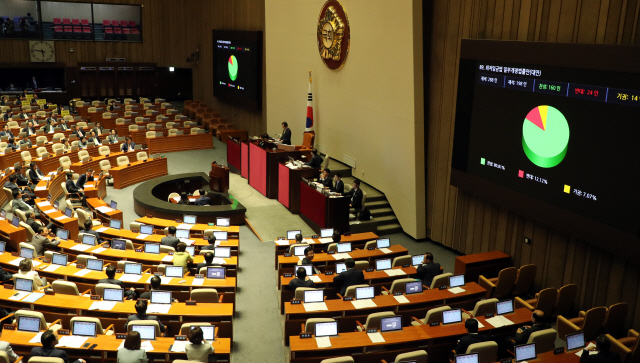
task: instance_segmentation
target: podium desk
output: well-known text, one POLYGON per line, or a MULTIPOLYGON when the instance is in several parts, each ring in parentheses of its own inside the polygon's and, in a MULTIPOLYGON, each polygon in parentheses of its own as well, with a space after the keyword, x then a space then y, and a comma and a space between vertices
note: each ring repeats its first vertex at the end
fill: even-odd
POLYGON ((229 168, 211 162, 211 170, 209 173, 209 182, 210 190, 223 193, 228 193, 229 187, 229 168))
POLYGON ((242 170, 241 161, 241 142, 237 141, 230 137, 226 139, 227 149, 227 159, 228 165, 235 167, 236 169, 240 171, 242 170))
POLYGON ((198 149, 213 149, 213 139, 211 134, 205 133, 203 134, 194 134, 160 137, 150 138, 146 139, 149 154, 152 154, 168 152, 193 150, 198 149))
POLYGON ((505 268, 513 266, 511 256, 501 251, 492 251, 455 257, 454 274, 464 274, 466 282, 477 282, 480 275, 483 275, 488 278, 497 277, 500 271, 505 268))
POLYGON ((349 208, 350 198, 341 196, 339 197, 332 197, 325 195, 303 181, 300 181, 300 217, 318 234, 322 228, 333 228, 344 232, 349 230, 349 208))
POLYGON ((295 159, 300 159, 304 157, 310 158, 311 150, 301 151, 298 150, 288 151, 277 149, 275 144, 266 141, 266 146, 259 146, 259 141, 250 141, 249 146, 248 165, 249 169, 248 178, 251 186, 265 196, 271 199, 276 199, 278 196, 278 190, 279 186, 278 181, 279 162, 288 160, 289 156, 295 159))
POLYGON ((107 192, 106 191, 106 184, 107 178, 103 176, 102 178, 97 178, 98 173, 94 173, 95 181, 85 183, 84 188, 84 193, 87 198, 102 198, 106 197, 107 192))
MULTIPOLYGON (((36 207, 40 210, 41 219, 55 224, 57 228, 67 229, 69 232, 69 238, 77 238, 79 230, 78 225, 78 219, 72 217, 70 218, 65 216, 64 212, 65 211, 61 212, 53 207, 46 198, 39 198, 35 200, 36 207)), ((66 208, 66 205, 61 204, 61 208, 66 208)))
MULTIPOLYGON (((228 231, 228 238, 239 239, 239 226, 235 225, 232 225, 228 227, 218 226, 211 226, 207 224, 200 223, 191 225, 190 232, 202 235, 206 229, 211 229, 221 231, 228 231)), ((182 223, 174 220, 169 220, 160 218, 148 217, 141 217, 136 220, 136 222, 152 225, 157 228, 162 229, 167 228, 171 226, 178 228, 182 223)))
POLYGON ((54 175, 45 175, 45 177, 51 178, 48 180, 40 180, 33 191, 37 198, 46 199, 50 193, 52 196, 52 200, 57 200, 61 197, 65 196, 64 191, 61 186, 62 183, 66 182, 66 172, 62 172, 54 175), (47 182, 49 183, 47 186, 47 182))
POLYGON ((131 185, 162 176, 168 175, 167 158, 150 159, 150 158, 144 161, 139 161, 133 162, 128 166, 124 165, 115 167, 110 169, 110 173, 113 177, 115 189, 121 189, 131 185))
POLYGON ((246 130, 221 130, 223 131, 218 131, 217 130, 216 135, 220 141, 224 141, 223 142, 229 138, 234 138, 239 140, 240 141, 248 140, 248 131, 246 130))
POLYGON ((292 213, 297 215, 300 211, 300 182, 302 178, 311 179, 318 177, 320 173, 320 169, 316 169, 304 167, 293 169, 286 166, 286 161, 281 161, 278 166, 278 201, 288 209, 292 213))

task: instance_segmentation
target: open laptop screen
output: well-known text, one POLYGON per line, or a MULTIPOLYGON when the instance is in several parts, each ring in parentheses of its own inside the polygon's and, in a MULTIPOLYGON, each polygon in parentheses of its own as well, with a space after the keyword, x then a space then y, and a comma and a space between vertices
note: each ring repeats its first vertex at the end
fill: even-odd
POLYGON ((502 301, 496 302, 496 311, 497 315, 502 315, 512 313, 514 312, 513 300, 506 300, 502 301))
POLYGON ((216 238, 216 240, 219 240, 224 241, 228 240, 228 232, 226 231, 214 231, 213 234, 216 238))
POLYGON ((124 290, 121 288, 104 288, 103 291, 103 300, 108 301, 113 301, 122 302, 123 300, 124 294, 124 290))
POLYGON ((96 244, 96 236, 91 234, 84 234, 83 237, 82 244, 93 246, 97 245, 96 244))
POLYGON ((312 303, 323 302, 324 300, 324 292, 321 290, 308 290, 304 291, 304 303, 312 303))
POLYGON ((117 208, 117 202, 113 200, 110 203, 110 208, 116 210, 117 208))
POLYGON ((21 247, 20 252, 20 257, 31 259, 35 258, 34 257, 34 250, 30 248, 25 247, 21 247))
POLYGON ((71 218, 73 213, 72 209, 71 209, 67 207, 65 210, 64 214, 68 217, 71 218))
POLYGON ((159 254, 160 252, 160 243, 148 242, 146 242, 145 245, 144 252, 147 253, 159 254))
POLYGON ((0 242, 0 253, 3 253, 5 251, 6 243, 7 242, 1 241, 0 242))
POLYGON ((153 226, 151 225, 141 225, 140 229, 140 233, 149 235, 153 234, 153 226))
POLYGON ((402 317, 400 316, 395 316, 393 317, 389 317, 381 318, 380 320, 381 332, 386 332, 402 330, 402 317))
POLYGON ((207 267, 207 278, 218 279, 224 279, 225 277, 225 268, 223 267, 207 267))
POLYGON ((172 300, 172 293, 169 291, 151 291, 151 303, 156 304, 171 304, 172 300))
POLYGON ((215 257, 224 258, 230 258, 231 254, 231 248, 229 247, 215 247, 214 249, 214 253, 215 257))
POLYGON ((217 219, 216 217, 216 225, 218 226, 225 227, 229 227, 230 225, 230 218, 222 218, 218 217, 217 219))
POLYGON ((536 354, 535 343, 533 343, 529 344, 519 345, 515 346, 515 361, 518 362, 536 359, 536 354))
POLYGON ((189 230, 187 229, 177 229, 176 232, 176 238, 183 239, 181 238, 188 239, 189 237, 189 230))
POLYGON ((334 229, 332 228, 326 228, 320 230, 320 236, 321 238, 325 238, 332 237, 333 233, 334 233, 334 229))
POLYGON ((351 243, 350 242, 347 242, 343 243, 337 243, 337 252, 340 253, 347 253, 352 251, 351 243))
POLYGON ((40 322, 41 324, 40 318, 24 316, 18 316, 17 320, 17 330, 19 331, 36 332, 36 333, 40 331, 40 322))
POLYGON ((297 234, 301 234, 301 230, 289 230, 291 231, 287 231, 287 239, 290 240, 295 240, 295 238, 297 234))
POLYGON ((195 246, 187 246, 185 249, 185 251, 191 255, 193 257, 195 254, 195 246))
POLYGON ((114 219, 111 219, 110 221, 110 225, 109 227, 113 229, 121 229, 122 223, 122 221, 114 219))
POLYGON ((338 334, 338 326, 337 322, 333 321, 335 322, 331 322, 317 323, 315 325, 315 336, 317 337, 332 336, 337 336, 338 334))
POLYGON ((185 224, 196 224, 196 216, 194 215, 186 215, 186 213, 183 217, 183 220, 185 224))
POLYGON ((423 286, 421 281, 414 281, 412 282, 406 282, 405 285, 405 291, 407 295, 409 294, 413 294, 422 293, 423 291, 423 286))
POLYGON ((304 256, 305 254, 304 252, 308 246, 304 245, 302 246, 294 246, 294 256, 304 256))
POLYGON ((96 337, 96 322, 78 321, 74 321, 72 328, 72 335, 77 336, 81 336, 96 337))
POLYGON ((16 227, 19 227, 19 223, 20 221, 18 216, 14 216, 12 219, 12 220, 11 224, 16 227))
POLYGON ((153 325, 132 325, 131 331, 136 331, 140 334, 140 338, 143 340, 155 340, 156 336, 156 327, 153 325))
POLYGON ((111 245, 111 249, 122 250, 122 251, 126 250, 126 241, 124 240, 117 239, 113 239, 111 245))
POLYGON ((443 320, 443 324, 450 324, 462 322, 461 310, 459 309, 450 309, 452 310, 447 310, 442 312, 443 320))
POLYGON ((391 264, 392 262, 390 258, 388 259, 380 259, 376 260, 376 270, 381 271, 379 270, 384 270, 391 269, 391 264))
POLYGON ((346 265, 345 263, 336 263, 336 274, 340 274, 342 272, 347 270, 346 265))
POLYGON ((184 268, 181 266, 166 266, 165 269, 165 276, 168 277, 173 277, 182 278, 184 275, 184 268))
POLYGON ((142 264, 140 263, 125 263, 124 268, 124 273, 127 274, 134 274, 141 275, 142 273, 142 264))
MULTIPOLYGON (((203 332, 203 337, 206 341, 210 342, 214 341, 215 335, 214 337, 215 332, 215 328, 214 324, 209 326, 199 326, 203 332)), ((192 330, 197 326, 191 326, 190 330, 192 330)))
POLYGON ((455 276, 450 276, 449 281, 449 287, 452 288, 461 286, 465 286, 464 275, 453 275, 455 276))
POLYGON ((56 232, 56 236, 61 239, 63 240, 67 240, 69 235, 69 231, 65 229, 58 229, 56 232))
POLYGON ((421 264, 424 260, 424 254, 420 254, 422 255, 413 255, 412 258, 412 264, 413 266, 417 266, 421 264))
POLYGON ((479 361, 479 357, 478 353, 470 353, 472 354, 456 355, 455 363, 478 363, 479 361))
POLYGON ((57 253, 53 253, 52 258, 52 264, 63 266, 66 266, 68 261, 68 256, 65 254, 57 253))
POLYGON ((585 347, 584 332, 578 332, 573 334, 568 334, 566 337, 567 345, 567 349, 568 351, 585 347))
POLYGON ((356 296, 356 300, 365 299, 373 299, 375 295, 374 288, 375 287, 358 287, 355 294, 356 296))
POLYGON ((390 247, 390 239, 388 238, 379 238, 381 239, 377 239, 376 247, 379 249, 382 248, 386 248, 390 247))
POLYGON ((15 290, 28 292, 32 292, 33 290, 33 280, 29 279, 22 278, 16 277, 15 286, 15 290))
POLYGON ((100 259, 87 259, 87 263, 86 268, 92 270, 98 271, 102 271, 104 261, 100 259))

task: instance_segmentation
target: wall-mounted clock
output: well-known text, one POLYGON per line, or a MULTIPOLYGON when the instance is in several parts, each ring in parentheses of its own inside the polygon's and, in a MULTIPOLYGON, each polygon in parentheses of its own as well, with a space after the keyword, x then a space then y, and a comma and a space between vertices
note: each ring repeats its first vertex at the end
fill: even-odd
POLYGON ((29 41, 29 46, 30 58, 31 62, 55 62, 55 47, 53 41, 29 41))

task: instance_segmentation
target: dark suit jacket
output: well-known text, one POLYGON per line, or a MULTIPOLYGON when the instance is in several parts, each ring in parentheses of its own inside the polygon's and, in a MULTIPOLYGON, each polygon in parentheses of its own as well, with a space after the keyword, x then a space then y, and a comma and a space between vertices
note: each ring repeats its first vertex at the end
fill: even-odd
POLYGON ((514 338, 515 344, 517 345, 522 344, 526 344, 530 336, 533 332, 539 331, 551 328, 551 327, 548 323, 544 323, 542 324, 535 324, 528 328, 523 328, 522 327, 523 331, 522 333, 517 333, 514 338))
POLYGON ((106 278, 105 279, 101 279, 97 282, 100 283, 112 284, 117 285, 123 288, 125 287, 124 284, 124 282, 116 279, 112 279, 106 278))
POLYGON ((331 178, 329 177, 325 178, 327 179, 322 179, 321 182, 323 186, 329 188, 330 190, 333 189, 333 182, 331 178))
POLYGON ((22 174, 18 174, 17 177, 17 182, 18 186, 22 187, 27 186, 29 185, 29 181, 27 177, 26 176, 22 174))
POLYGON ((3 129, 3 131, 0 131, 0 137, 3 136, 9 136, 9 138, 15 138, 15 137, 11 131, 9 129, 6 133, 3 129))
POLYGON ((615 352, 599 352, 598 354, 590 355, 588 351, 584 350, 582 356, 581 354, 580 363, 619 363, 621 362, 619 354, 615 352))
POLYGON ((50 124, 46 124, 43 128, 43 132, 45 133, 49 133, 53 131, 54 131, 55 126, 49 123, 50 124))
POLYGON ((289 145, 291 145, 291 130, 287 127, 283 132, 281 139, 282 140, 282 144, 289 145))
POLYGON ((197 205, 205 205, 210 204, 211 198, 207 196, 200 196, 195 202, 194 204, 197 205))
POLYGON ((87 181, 87 177, 86 174, 81 174, 78 178, 76 182, 76 184, 79 188, 83 188, 85 183, 88 181, 94 181, 94 177, 92 175, 87 181))
POLYGON ((64 123, 61 122, 59 125, 60 128, 61 126, 62 131, 65 131, 69 129, 69 128, 68 124, 64 123))
POLYGON ((66 182, 66 187, 68 192, 71 193, 77 193, 82 191, 82 188, 80 188, 70 179, 69 178, 66 182))
POLYGON ((161 239, 161 244, 167 246, 173 247, 175 249, 180 241, 179 239, 173 236, 166 236, 161 239))
POLYGON ((365 281, 363 272, 354 268, 342 272, 338 275, 334 277, 333 282, 340 285, 340 294, 344 296, 347 287, 354 285, 364 284, 365 281))
POLYGON ((88 140, 88 142, 92 142, 96 145, 101 144, 102 142, 98 136, 97 135, 94 139, 94 137, 90 137, 88 140))
POLYGON ((43 227, 32 218, 28 218, 26 222, 25 223, 29 225, 33 230, 36 233, 40 233, 43 227))
POLYGON ((30 118, 28 116, 28 114, 24 113, 20 113, 17 115, 21 118, 19 119, 26 119, 30 118))
POLYGON ((27 147, 32 147, 33 145, 30 139, 26 138, 24 138, 19 141, 19 145, 25 144, 29 146, 27 147))
POLYGON ((36 131, 34 127, 28 128, 30 127, 26 127, 22 129, 22 133, 23 132, 28 135, 32 135, 36 133, 36 131), (30 134, 28 133, 31 132, 30 134))
POLYGON ((311 280, 307 280, 307 281, 299 279, 297 277, 295 278, 294 278, 290 281, 289 286, 292 290, 296 290, 299 286, 300 287, 314 288, 315 286, 314 282, 311 280))
POLYGON ((12 190, 12 191, 16 189, 21 189, 15 183, 8 181, 6 181, 3 187, 12 190))
MULTIPOLYGON (((126 152, 130 151, 127 143, 123 143, 121 146, 121 151, 126 152)), ((133 142, 131 142, 131 149, 135 148, 135 145, 137 145, 133 142)))
POLYGON ((200 274, 199 273, 201 272, 199 272, 202 267, 217 266, 219 266, 219 264, 211 263, 210 264, 205 261, 206 262, 198 263, 196 269, 196 273, 200 274))
POLYGON ((417 273, 420 278, 425 286, 430 287, 432 283, 434 277, 440 274, 440 267, 441 267, 439 263, 429 262, 431 263, 423 264, 419 265, 417 269, 417 273))
POLYGON ((65 363, 69 363, 70 361, 67 355, 66 351, 59 349, 55 348, 33 347, 30 356, 33 357, 47 357, 62 358, 65 363))
POLYGON ((361 209, 362 209, 362 205, 363 193, 361 189, 357 188, 358 189, 353 189, 347 194, 351 196, 351 204, 353 208, 357 211, 361 209))
MULTIPOLYGON (((94 235, 96 237, 96 241, 100 241, 101 240, 100 237, 99 232, 89 229, 91 230, 80 230, 80 233, 89 234, 94 235)), ((82 225, 81 227, 83 227, 82 225)))
POLYGON ((138 320, 154 320, 158 321, 160 328, 161 332, 165 332, 165 327, 157 316, 153 316, 145 314, 143 315, 132 314, 127 318, 127 322, 124 327, 125 330, 127 330, 128 323, 131 321, 138 320))
MULTIPOLYGON (((28 174, 33 184, 37 184, 41 179, 41 176, 35 170, 31 169, 29 169, 28 174)), ((36 169, 39 170, 39 169, 40 168, 36 169)))
POLYGON ((214 244, 211 244, 201 247, 201 250, 209 250, 214 251, 215 247, 215 245, 214 244))
POLYGON ((466 354, 467 348, 472 344, 489 341, 490 337, 484 334, 467 334, 460 339, 455 349, 456 354, 466 354))
POLYGON ((76 136, 79 140, 82 136, 86 136, 86 132, 80 129, 76 130, 73 130, 71 134, 76 136))
POLYGON ((313 168, 320 168, 322 164, 323 160, 323 158, 319 155, 313 155, 310 161, 305 164, 313 168))
POLYGON ((341 179, 337 181, 336 182, 333 189, 334 192, 337 193, 343 194, 344 192, 344 183, 341 179))

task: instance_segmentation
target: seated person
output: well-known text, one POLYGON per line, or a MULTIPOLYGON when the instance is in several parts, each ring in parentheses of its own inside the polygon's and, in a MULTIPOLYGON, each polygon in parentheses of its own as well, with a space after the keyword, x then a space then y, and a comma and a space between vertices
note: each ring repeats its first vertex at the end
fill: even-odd
POLYGON ((117 355, 117 363, 148 363, 148 358, 144 349, 141 349, 141 337, 139 331, 133 331, 128 332, 122 346, 118 348, 117 355))
POLYGON ((312 265, 314 270, 316 274, 320 273, 320 271, 314 266, 312 262, 315 255, 314 252, 313 248, 309 246, 305 249, 304 253, 305 253, 303 260, 302 258, 301 264, 306 265, 312 265))
POLYGON ((86 136, 86 134, 81 128, 79 125, 75 125, 75 126, 72 132, 72 135, 74 135, 78 138, 80 138, 84 136, 86 136))
POLYGON ((28 122, 26 127, 22 129, 22 133, 23 131, 26 135, 27 136, 35 135, 36 131, 34 127, 34 122, 30 120, 28 122))
POLYGON ((309 162, 305 163, 305 165, 307 165, 311 167, 312 168, 320 168, 322 164, 323 160, 323 159, 318 153, 317 149, 313 149, 312 152, 312 157, 309 162))
POLYGON ((12 132, 9 128, 8 124, 5 124, 3 127, 2 131, 0 131, 0 137, 4 136, 8 136, 10 138, 15 138, 14 134, 12 132))
POLYGON ((92 130, 95 134, 99 136, 100 135, 103 133, 104 129, 101 124, 101 122, 97 121, 99 122, 96 122, 95 126, 92 130))
MULTIPOLYGON (((5 271, 0 265, 0 282, 9 282, 12 280, 13 276, 13 274, 7 271, 5 271)), ((0 308, 0 319, 7 315, 2 315, 1 311, 4 309, 0 308)), ((1 334, 1 330, 0 332, 1 334)))
POLYGON ((207 240, 208 241, 208 245, 201 247, 200 250, 214 250, 215 248, 216 239, 215 235, 212 234, 207 240))
POLYGON ((86 149, 88 144, 88 142, 86 136, 82 136, 79 141, 78 144, 79 149, 86 149))
POLYGON ((28 177, 25 174, 25 169, 21 166, 19 166, 15 168, 15 173, 17 177, 17 181, 16 184, 20 187, 29 187, 30 189, 34 189, 35 185, 29 181, 28 177))
POLYGON ((189 271, 188 266, 189 262, 193 262, 193 258, 186 250, 187 245, 183 242, 179 242, 175 249, 176 251, 173 256, 173 266, 183 266, 184 271, 185 273, 189 271))
POLYGON ((112 112, 116 110, 116 103, 114 99, 113 101, 112 99, 111 104, 108 109, 109 109, 110 112, 112 112))
POLYGON ((63 359, 64 363, 85 363, 86 361, 82 359, 78 359, 72 362, 68 357, 66 351, 60 349, 54 348, 58 343, 58 338, 56 332, 55 334, 52 330, 48 330, 42 334, 40 339, 41 341, 42 347, 35 347, 31 349, 30 357, 38 357, 59 358, 63 359))
POLYGON ((108 143, 112 144, 114 143, 118 143, 118 137, 116 129, 111 129, 110 134, 107 138, 108 143))
POLYGON ((19 147, 22 147, 22 145, 27 145, 27 148, 31 148, 33 146, 32 141, 28 138, 24 137, 26 138, 22 138, 19 142, 19 147))
POLYGON ((124 282, 115 278, 116 273, 117 269, 115 265, 108 265, 105 271, 107 278, 105 279, 99 279, 98 283, 112 284, 117 285, 124 289, 125 299, 129 300, 133 300, 138 298, 138 292, 133 288, 125 289, 124 282))
POLYGON ((196 273, 200 273, 200 269, 204 267, 217 266, 219 265, 212 262, 215 253, 212 251, 210 252, 206 252, 204 255, 204 262, 198 263, 197 267, 196 268, 196 273))
POLYGON ((9 181, 5 182, 4 187, 13 191, 16 190, 20 191, 23 199, 27 200, 28 204, 32 205, 34 204, 33 200, 36 195, 29 191, 28 187, 20 187, 16 184, 17 180, 17 175, 14 173, 9 175, 9 181))
POLYGON ((96 237, 96 241, 101 242, 102 242, 99 232, 96 231, 91 228, 93 228, 92 219, 91 221, 90 219, 85 221, 83 225, 83 229, 78 232, 80 233, 93 235, 96 237))
POLYGON ((13 150, 17 150, 21 147, 15 143, 15 139, 14 138, 10 138, 8 142, 8 143, 7 147, 11 147, 13 150))
POLYGON ((11 121, 13 118, 13 114, 12 110, 7 110, 3 116, 4 121, 11 121))
POLYGON ((526 344, 530 336, 534 332, 539 331, 551 328, 549 324, 544 321, 544 315, 543 311, 539 310, 535 310, 532 314, 531 321, 532 319, 532 325, 524 326, 518 328, 514 337, 506 337, 506 348, 511 348, 515 345, 526 344))
POLYGON ((214 350, 211 343, 204 340, 203 331, 198 325, 193 328, 187 334, 189 342, 185 346, 185 350, 187 357, 189 361, 204 363, 209 363, 209 355, 213 354, 214 350))
MULTIPOLYGON (((30 226, 35 233, 40 233, 43 228, 46 228, 37 222, 34 218, 39 218, 39 214, 33 214, 35 213, 39 213, 39 212, 32 210, 24 212, 27 219, 25 223, 30 226)), ((53 226, 53 222, 51 222, 45 227, 50 230, 53 226)))
POLYGON ((335 284, 340 286, 340 295, 344 296, 346 291, 347 287, 354 285, 364 284, 365 283, 363 271, 355 269, 355 261, 351 257, 345 261, 345 263, 347 270, 342 272, 334 277, 333 281, 335 284))
POLYGON ((80 188, 84 188, 84 185, 88 182, 92 182, 94 181, 93 170, 90 168, 88 168, 85 173, 86 174, 81 174, 78 178, 76 182, 76 185, 80 188))
POLYGON ((19 270, 13 277, 19 277, 32 279, 34 282, 34 289, 39 290, 47 284, 46 278, 41 278, 35 270, 35 266, 32 263, 32 259, 25 258, 20 261, 19 266, 19 270))
POLYGON ((35 248, 38 257, 44 256, 44 251, 54 248, 60 244, 60 238, 56 237, 52 240, 48 238, 50 230, 46 227, 42 227, 39 233, 33 236, 32 240, 30 244, 35 248))
POLYGON ((63 146, 63 151, 67 152, 70 151, 71 151, 72 146, 68 138, 64 138, 66 139, 61 139, 61 141, 60 141, 63 146))
POLYGON ((96 145, 102 145, 102 141, 100 139, 97 135, 95 131, 92 131, 88 140, 88 142, 93 142, 95 146, 96 145))
POLYGON ((338 172, 336 172, 333 179, 334 183, 334 185, 331 191, 336 193, 340 195, 344 193, 344 183, 341 178, 341 174, 338 172))
POLYGON ((146 314, 147 308, 147 300, 138 300, 135 305, 136 313, 131 315, 127 318, 127 322, 124 327, 125 332, 129 323, 130 322, 136 320, 153 320, 158 321, 161 333, 165 331, 165 327, 158 317, 149 315, 146 314))
POLYGON ((296 278, 293 278, 289 283, 289 287, 295 291, 299 287, 315 288, 314 282, 307 276, 306 269, 302 267, 298 267, 296 271, 296 278))
POLYGON ((433 262, 433 256, 431 252, 426 252, 422 262, 417 268, 417 273, 418 277, 422 280, 423 285, 430 287, 432 283, 434 277, 440 274, 440 264, 433 262))
POLYGON ((125 138, 125 142, 121 145, 120 151, 125 152, 134 151, 135 146, 136 144, 131 140, 130 136, 126 136, 125 138))
POLYGON ((56 122, 55 118, 51 117, 50 117, 46 119, 46 123, 45 126, 41 127, 41 131, 42 129, 44 133, 54 133, 56 124, 56 122))
POLYGON ((35 162, 31 162, 30 164, 30 168, 28 172, 29 179, 30 179, 32 184, 37 184, 43 177, 44 179, 44 175, 35 162))
POLYGON ((82 202, 82 206, 86 208, 87 206, 86 202, 86 198, 84 195, 83 189, 78 187, 74 182, 73 179, 73 173, 71 172, 67 172, 66 177, 67 175, 67 179, 65 184, 67 189, 68 194, 69 193, 74 193, 78 194, 81 198, 82 202))
POLYGON ((200 196, 196 200, 194 203, 196 205, 209 205, 211 200, 210 197, 207 196, 204 189, 200 189, 199 192, 200 196))
MULTIPOLYGON (((29 118, 27 113, 23 111, 21 111, 18 115, 20 119, 25 120, 29 118)), ((26 132, 25 130, 24 132, 26 132)))
MULTIPOLYGON (((161 278, 157 276, 153 276, 150 280, 150 286, 151 290, 144 292, 140 295, 139 299, 145 299, 149 301, 151 300, 151 291, 156 290, 161 290, 161 278)), ((174 302, 178 302, 178 300, 174 298, 171 300, 174 302)))
POLYGON ((333 184, 332 180, 330 176, 330 169, 326 169, 322 171, 322 175, 320 179, 321 184, 326 188, 333 189, 333 184))
POLYGON ((455 349, 456 354, 466 354, 469 345, 477 343, 489 341, 490 337, 487 335, 478 333, 478 321, 475 319, 467 319, 465 322, 465 327, 467 331, 467 335, 461 337, 455 349))
POLYGON ((348 192, 343 194, 343 195, 351 197, 351 201, 349 207, 353 208, 357 211, 356 212, 362 209, 363 191, 359 188, 360 184, 360 180, 356 179, 355 179, 352 185, 352 190, 348 192))
POLYGON ((584 349, 580 359, 580 363, 620 363, 621 361, 619 354, 615 352, 610 351, 611 346, 611 342, 606 334, 600 334, 595 341, 595 347, 589 347, 584 349), (596 351, 596 349, 599 353, 592 355, 588 352, 592 351, 596 351))
POLYGON ((172 226, 169 226, 168 229, 167 235, 161 239, 160 243, 163 245, 172 247, 176 249, 178 244, 180 241, 179 239, 175 237, 176 231, 176 227, 172 226))
POLYGON ((180 200, 178 203, 178 204, 182 204, 186 205, 190 204, 190 201, 187 193, 186 192, 182 192, 180 195, 180 200))
POLYGON ((70 126, 68 124, 66 119, 62 118, 60 121, 60 127, 62 131, 65 131, 70 129, 70 126))
POLYGON ((14 199, 12 203, 12 211, 15 215, 16 210, 19 210, 25 212, 34 212, 34 209, 23 200, 19 189, 16 189, 12 190, 12 195, 14 199))

